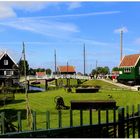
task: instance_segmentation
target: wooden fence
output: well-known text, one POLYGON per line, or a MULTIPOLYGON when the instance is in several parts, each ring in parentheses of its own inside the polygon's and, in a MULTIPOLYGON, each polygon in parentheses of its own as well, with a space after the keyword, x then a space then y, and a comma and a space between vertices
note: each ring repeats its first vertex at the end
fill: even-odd
MULTIPOLYGON (((89 123, 84 125, 83 110, 80 110, 79 117, 79 122, 80 122, 79 126, 74 126, 73 123, 74 119, 73 114, 73 110, 69 110, 69 127, 62 127, 63 125, 62 116, 62 112, 60 109, 58 112, 58 127, 54 129, 50 127, 50 112, 46 111, 46 128, 44 129, 38 129, 37 126, 36 112, 31 112, 33 113, 33 117, 32 130, 27 131, 23 131, 22 128, 21 112, 18 112, 17 117, 18 122, 17 123, 17 128, 16 132, 8 132, 7 129, 8 125, 5 120, 5 115, 2 111, 1 116, 0 122, 1 128, 1 132, 0 137, 4 137, 8 138, 17 137, 27 138, 37 137, 42 138, 40 137, 57 138, 140 138, 140 105, 138 105, 137 111, 134 110, 136 110, 133 105, 131 109, 131 113, 129 112, 130 108, 128 106, 125 108, 121 107, 117 109, 119 110, 114 109, 113 112, 113 118, 111 122, 109 119, 109 110, 104 110, 105 114, 105 119, 107 120, 103 123, 101 120, 102 115, 101 114, 101 110, 97 110, 98 116, 98 123, 94 124, 93 123, 93 110, 88 110, 89 114, 89 123)), ((12 129, 8 131, 12 131, 14 129, 12 129)))

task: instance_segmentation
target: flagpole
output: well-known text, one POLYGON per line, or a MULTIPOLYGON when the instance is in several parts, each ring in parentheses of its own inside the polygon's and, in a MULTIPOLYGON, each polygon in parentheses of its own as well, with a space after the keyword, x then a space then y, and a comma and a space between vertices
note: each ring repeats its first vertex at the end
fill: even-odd
POLYGON ((23 52, 24 66, 24 70, 25 84, 25 93, 26 105, 26 109, 27 113, 26 111, 27 120, 27 124, 30 129, 31 127, 31 120, 32 122, 31 118, 31 114, 32 116, 29 104, 29 101, 27 87, 27 77, 26 68, 26 64, 25 60, 26 62, 25 49, 25 45, 23 41, 23 52))

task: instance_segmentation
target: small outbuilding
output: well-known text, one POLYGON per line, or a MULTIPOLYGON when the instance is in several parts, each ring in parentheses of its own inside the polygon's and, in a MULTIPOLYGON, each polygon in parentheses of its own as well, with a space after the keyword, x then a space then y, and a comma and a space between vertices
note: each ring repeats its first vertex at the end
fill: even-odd
POLYGON ((137 83, 140 83, 140 54, 131 54, 133 55, 128 55, 123 58, 119 66, 119 73, 118 80, 121 81, 127 82, 129 81, 133 81, 137 83))
POLYGON ((57 69, 58 74, 64 75, 68 75, 66 74, 71 75, 76 74, 75 67, 73 66, 58 66, 57 69))
POLYGON ((39 78, 44 78, 42 77, 46 76, 46 72, 36 72, 36 77, 39 78))

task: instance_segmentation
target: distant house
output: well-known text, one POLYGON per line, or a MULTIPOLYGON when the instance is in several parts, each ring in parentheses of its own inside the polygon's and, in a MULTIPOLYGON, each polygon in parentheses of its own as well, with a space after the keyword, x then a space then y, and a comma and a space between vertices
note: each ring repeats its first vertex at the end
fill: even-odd
POLYGON ((58 66, 57 69, 57 73, 60 74, 64 75, 69 74, 76 74, 75 67, 73 66, 58 66))
POLYGON ((9 85, 9 86, 19 82, 19 70, 18 66, 15 62, 10 56, 7 52, 1 52, 0 55, 0 85, 9 85))
POLYGON ((112 81, 113 79, 117 79, 117 78, 119 75, 119 71, 117 70, 116 72, 115 70, 111 72, 112 77, 112 81))
POLYGON ((46 72, 36 72, 36 76, 39 78, 43 78, 46 74, 46 72))
POLYGON ((133 81, 139 83, 140 83, 140 54, 134 54, 132 55, 128 55, 123 58, 119 66, 119 75, 118 80, 121 81, 133 81))

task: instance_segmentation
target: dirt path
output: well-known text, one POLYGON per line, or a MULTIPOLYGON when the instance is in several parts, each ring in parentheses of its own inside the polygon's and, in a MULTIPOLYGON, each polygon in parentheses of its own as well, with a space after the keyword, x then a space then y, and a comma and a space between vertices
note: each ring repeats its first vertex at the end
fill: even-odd
POLYGON ((116 83, 112 81, 104 79, 99 79, 101 80, 112 84, 118 86, 122 88, 125 88, 131 90, 131 86, 128 86, 120 83, 116 83))

